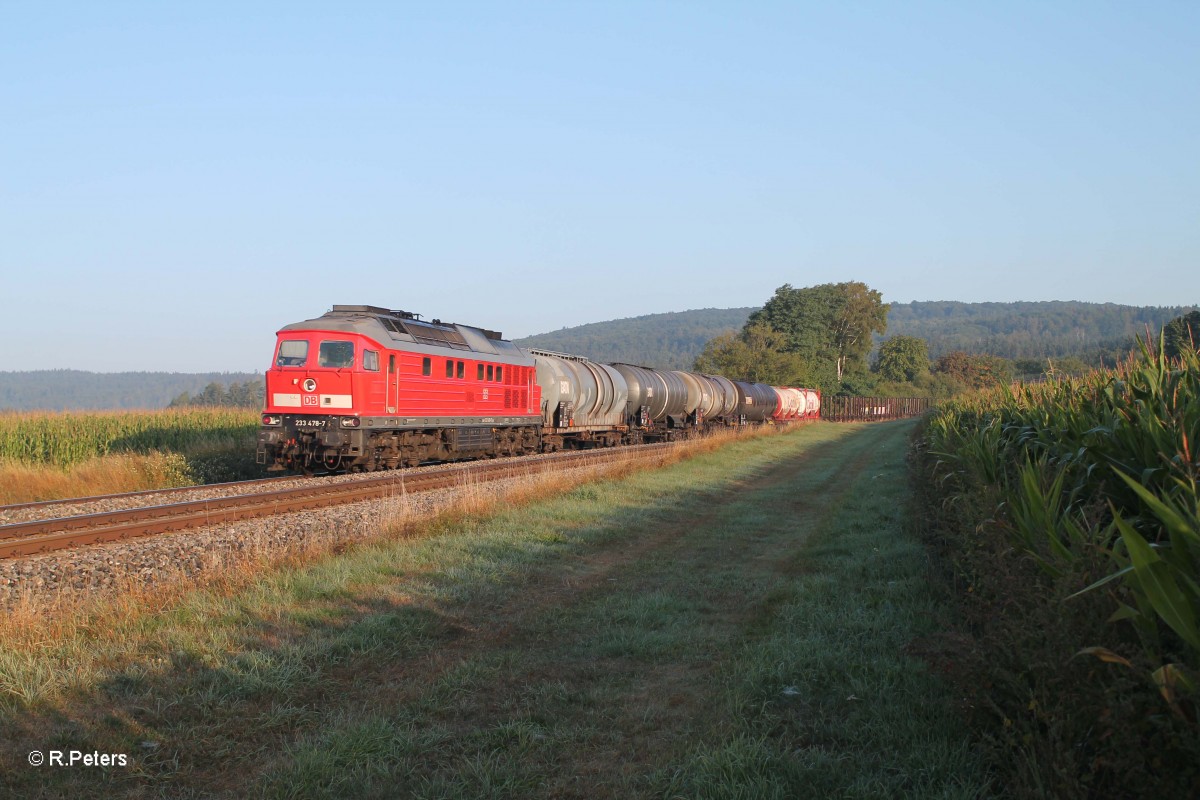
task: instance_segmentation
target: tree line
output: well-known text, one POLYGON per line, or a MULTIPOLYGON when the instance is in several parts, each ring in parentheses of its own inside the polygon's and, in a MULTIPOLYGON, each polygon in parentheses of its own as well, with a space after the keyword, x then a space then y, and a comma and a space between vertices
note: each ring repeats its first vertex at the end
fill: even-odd
MULTIPOLYGON (((1135 337, 1158 331, 1171 320, 1195 310, 1191 307, 1146 307, 1066 301, 995 303, 929 302, 889 303, 886 334, 871 333, 876 350, 887 336, 904 335, 925 340, 931 363, 953 352, 998 356, 1010 360, 1014 375, 1063 374, 1116 363, 1135 346, 1135 337)), ((624 362, 669 369, 691 369, 709 341, 731 332, 736 335, 759 308, 703 309, 588 324, 514 340, 519 345, 582 355, 603 362, 624 362)))
MULTIPOLYGON (((947 397, 969 389, 1011 382, 1015 378, 1032 379, 1081 374, 1107 361, 1111 366, 1134 349, 1133 336, 1117 339, 1094 360, 1073 356, 1053 356, 1006 358, 985 350, 949 349, 931 357, 931 346, 925 338, 903 334, 882 338, 888 329, 890 305, 883 302, 881 294, 863 283, 852 281, 797 289, 786 283, 738 329, 710 339, 693 365, 694 370, 765 383, 816 388, 828 394, 947 397)), ((1150 335, 1161 332, 1164 350, 1169 357, 1200 342, 1200 311, 1192 310, 1146 329, 1150 335)), ((1137 309, 1125 306, 1101 307, 1104 312, 1127 316, 1135 312, 1160 319, 1163 309, 1137 309)), ((994 304, 1025 306, 1065 305, 1075 310, 1095 304, 994 304)), ((1058 322, 1057 329, 1070 328, 1070 322, 1058 322)), ((965 304, 913 304, 918 305, 960 306, 965 304)))
POLYGON ((182 393, 201 393, 206 385, 214 382, 225 385, 234 382, 262 382, 262 374, 231 372, 185 373, 141 372, 98 373, 90 371, 61 369, 57 370, 17 371, 0 372, 0 410, 86 410, 161 409, 182 393))
POLYGON ((1126 353, 1137 335, 1145 336, 1148 330, 1156 334, 1167 322, 1191 311, 1192 307, 1145 307, 1065 301, 997 303, 969 303, 938 301, 894 305, 889 314, 889 331, 894 334, 917 336, 925 339, 933 358, 955 351, 996 355, 1015 360, 1075 357, 1092 366, 1111 364, 1126 353))
POLYGON ((217 407, 262 408, 265 403, 265 389, 263 381, 232 382, 227 387, 220 383, 211 382, 201 391, 193 395, 186 391, 173 398, 168 405, 169 408, 188 407, 217 407))

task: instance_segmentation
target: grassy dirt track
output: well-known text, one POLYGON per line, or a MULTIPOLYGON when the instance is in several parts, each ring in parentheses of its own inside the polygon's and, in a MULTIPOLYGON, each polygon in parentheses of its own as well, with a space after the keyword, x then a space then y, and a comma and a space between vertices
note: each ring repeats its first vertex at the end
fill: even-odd
MULTIPOLYGON (((449 521, 421 537, 360 548, 306 568, 283 571, 235 598, 197 598, 114 634, 124 643, 91 677, 57 694, 0 702, 0 787, 22 797, 97 792, 119 797, 847 797, 979 797, 988 793, 956 715, 952 693, 916 655, 923 637, 938 630, 945 613, 920 545, 908 529, 906 456, 910 422, 873 425, 814 425, 777 436, 748 438, 662 470, 592 484, 486 518, 449 521), (130 754, 129 768, 33 768, 24 761, 28 750, 54 748, 130 754)), ((23 685, 37 670, 6 664, 8 685, 23 685)))

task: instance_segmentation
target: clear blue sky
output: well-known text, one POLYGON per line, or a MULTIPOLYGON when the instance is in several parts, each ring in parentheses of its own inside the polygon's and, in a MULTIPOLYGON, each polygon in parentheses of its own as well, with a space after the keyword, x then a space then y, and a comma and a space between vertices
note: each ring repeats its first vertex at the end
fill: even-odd
POLYGON ((1200 2, 697 3, 436 3, 0 2, 0 370, 49 368, 248 371, 266 368, 277 328, 322 313, 333 303, 370 303, 525 335, 595 321, 691 308, 759 305, 778 287, 861 279, 891 300, 1079 300, 1162 306, 1200 301, 1200 2))

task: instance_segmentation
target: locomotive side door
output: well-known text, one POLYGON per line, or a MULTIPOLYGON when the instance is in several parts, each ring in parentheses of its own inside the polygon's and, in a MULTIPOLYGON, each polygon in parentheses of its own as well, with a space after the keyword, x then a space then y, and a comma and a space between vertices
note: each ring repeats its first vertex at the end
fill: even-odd
POLYGON ((399 371, 397 370, 396 355, 392 352, 388 358, 388 370, 386 382, 387 387, 386 396, 386 410, 388 414, 395 414, 398 406, 399 388, 399 371))

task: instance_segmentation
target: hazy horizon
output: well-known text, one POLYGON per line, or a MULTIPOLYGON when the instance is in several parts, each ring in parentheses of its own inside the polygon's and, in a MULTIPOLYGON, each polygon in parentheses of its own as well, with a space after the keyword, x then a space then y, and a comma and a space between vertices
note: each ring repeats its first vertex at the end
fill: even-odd
MULTIPOLYGON (((49 371, 70 371, 89 372, 106 375, 147 373, 164 374, 176 373, 189 375, 222 374, 234 377, 250 375, 260 376, 269 368, 274 338, 272 337, 264 355, 266 362, 261 367, 247 370, 229 369, 193 369, 159 370, 140 368, 116 370, 97 370, 79 366, 45 367, 33 369, 12 369, 0 367, 0 374, 49 371)), ((675 315, 706 311, 727 311, 759 308, 763 304, 754 304, 749 306, 711 307, 658 312, 604 320, 594 320, 520 336, 509 336, 507 332, 501 332, 505 339, 516 340, 546 336, 592 325, 601 325, 628 320, 638 320, 651 317, 675 315)), ((1038 304, 1065 303, 1081 303, 1087 305, 1112 305, 1126 308, 1157 309, 1180 308, 1196 308, 1200 306, 1181 306, 1177 304, 1160 306, 1132 306, 1121 303, 1094 303, 1087 301, 1061 300, 1033 301, 982 301, 978 303, 964 303, 964 305, 1006 305, 1023 303, 1038 304)), ((917 303, 962 303, 954 300, 926 300, 891 304, 908 306, 917 303)), ((470 321, 450 320, 457 323, 472 325, 470 321)))

